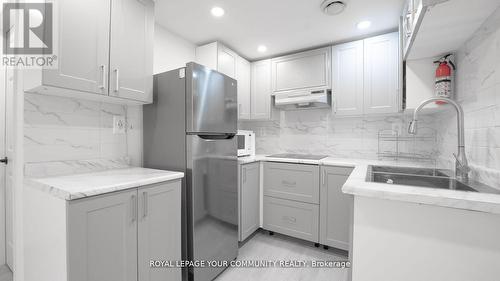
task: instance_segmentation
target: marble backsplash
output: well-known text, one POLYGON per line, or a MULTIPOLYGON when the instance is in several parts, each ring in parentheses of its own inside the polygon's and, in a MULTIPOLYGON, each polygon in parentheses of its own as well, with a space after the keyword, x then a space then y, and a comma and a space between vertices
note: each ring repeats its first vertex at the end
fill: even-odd
POLYGON ((26 176, 38 176, 85 172, 126 166, 130 163, 139 166, 142 161, 142 108, 138 106, 132 106, 112 104, 77 99, 25 93, 24 131, 25 171, 26 176), (113 119, 115 115, 125 116, 127 124, 126 134, 113 134, 113 119))
MULTIPOLYGON (((480 28, 455 54, 457 67, 456 78, 456 98, 463 107, 465 114, 465 145, 466 153, 471 169, 471 178, 493 186, 500 187, 500 7, 487 19, 480 28)), ((438 140, 440 154, 439 159, 442 166, 452 167, 455 163, 452 153, 456 153, 457 143, 456 115, 452 108, 437 116, 438 121, 438 140)))
MULTIPOLYGON (((397 149, 388 147, 382 142, 379 150, 379 132, 393 130, 402 136, 406 136, 407 129, 411 116, 407 114, 399 114, 379 116, 370 116, 343 118, 335 117, 329 109, 319 109, 315 110, 287 111, 274 111, 272 121, 245 121, 239 123, 239 128, 255 131, 256 137, 256 154, 271 154, 280 152, 293 153, 324 154, 330 155, 335 157, 348 158, 379 159, 379 151, 393 151, 397 149)), ((427 159, 435 164, 436 146, 436 138, 423 141, 412 141, 404 143, 400 146, 400 152, 418 155, 427 159)), ((430 130, 436 136, 434 129, 435 125, 433 116, 426 116, 419 122, 423 131, 430 130)))

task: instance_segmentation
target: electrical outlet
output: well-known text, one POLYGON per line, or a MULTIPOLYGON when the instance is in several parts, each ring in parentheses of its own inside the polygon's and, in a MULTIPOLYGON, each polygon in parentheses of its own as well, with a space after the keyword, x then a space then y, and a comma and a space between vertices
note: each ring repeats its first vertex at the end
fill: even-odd
POLYGON ((126 121, 124 116, 119 115, 115 115, 114 117, 113 115, 113 134, 125 134, 126 130, 126 121))

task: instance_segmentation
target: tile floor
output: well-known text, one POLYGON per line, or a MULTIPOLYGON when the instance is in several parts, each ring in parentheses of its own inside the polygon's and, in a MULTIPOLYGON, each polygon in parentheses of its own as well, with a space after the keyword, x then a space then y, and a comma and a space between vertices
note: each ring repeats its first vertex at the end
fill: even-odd
MULTIPOLYGON (((313 243, 303 241, 276 234, 270 237, 265 231, 260 231, 252 237, 240 248, 239 253, 238 260, 300 260, 313 261, 311 260, 343 261, 347 260, 345 253, 321 248, 316 248, 313 243)), ((216 281, 288 281, 346 281, 348 277, 348 269, 326 268, 280 268, 270 267, 268 268, 229 268, 218 277, 216 281)))

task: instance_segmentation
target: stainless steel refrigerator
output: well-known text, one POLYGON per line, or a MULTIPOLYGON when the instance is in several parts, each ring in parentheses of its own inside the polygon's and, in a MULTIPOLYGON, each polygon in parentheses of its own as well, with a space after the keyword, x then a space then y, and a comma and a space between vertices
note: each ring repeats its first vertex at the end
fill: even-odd
MULTIPOLYGON (((236 259, 238 250, 237 179, 237 145, 235 136, 237 129, 237 82, 230 77, 195 63, 188 63, 186 67, 154 75, 154 104, 144 106, 143 112, 144 138, 144 167, 186 172, 183 182, 183 247, 183 259, 197 261, 228 261, 236 259)), ((184 280, 205 281, 212 280, 226 268, 209 267, 203 268, 194 267, 184 271, 184 280)))

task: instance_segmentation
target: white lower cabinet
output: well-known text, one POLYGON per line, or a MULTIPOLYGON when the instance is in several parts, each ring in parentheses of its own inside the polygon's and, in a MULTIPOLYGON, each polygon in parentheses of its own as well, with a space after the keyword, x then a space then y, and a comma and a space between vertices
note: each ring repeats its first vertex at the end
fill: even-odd
POLYGON ((137 217, 136 212, 137 190, 135 190, 72 201, 68 205, 68 280, 75 281, 100 280, 129 281, 137 280, 137 217))
POLYGON ((341 167, 269 162, 264 162, 263 207, 263 228, 270 231, 279 233, 344 250, 349 250, 351 219, 352 197, 342 192, 342 188, 352 171, 351 167, 341 167))
POLYGON ((179 184, 175 183, 160 184, 142 187, 138 189, 138 205, 139 209, 138 228, 138 281, 150 281, 181 280, 181 268, 163 268, 157 269, 150 266, 150 260, 158 260, 175 261, 181 259, 181 190, 179 184))
POLYGON ((349 251, 351 212, 353 200, 352 195, 344 194, 341 189, 352 171, 352 168, 323 166, 321 169, 322 177, 320 188, 320 242, 321 244, 349 251))
POLYGON ((239 211, 239 241, 243 241, 256 231, 260 225, 260 162, 253 162, 255 163, 244 164, 240 165, 239 192, 239 200, 240 204, 239 211))
POLYGON ((264 196, 264 204, 263 208, 265 213, 263 224, 264 228, 268 230, 273 231, 317 243, 319 242, 318 232, 319 216, 319 206, 316 204, 312 204, 266 196, 264 196))
POLYGON ((270 162, 264 162, 264 181, 263 190, 264 194, 263 205, 263 227, 267 230, 273 231, 310 241, 317 243, 319 242, 319 169, 318 165, 312 165, 270 162))
POLYGON ((26 233, 27 251, 25 281, 166 281, 180 281, 182 277, 180 268, 170 268, 166 267, 156 268, 150 266, 150 261, 172 261, 181 260, 181 180, 175 180, 68 201, 62 200, 44 192, 30 188, 27 193, 27 199, 30 205, 37 204, 38 208, 28 209, 30 225, 26 233), (42 225, 49 226, 44 229, 42 225))

